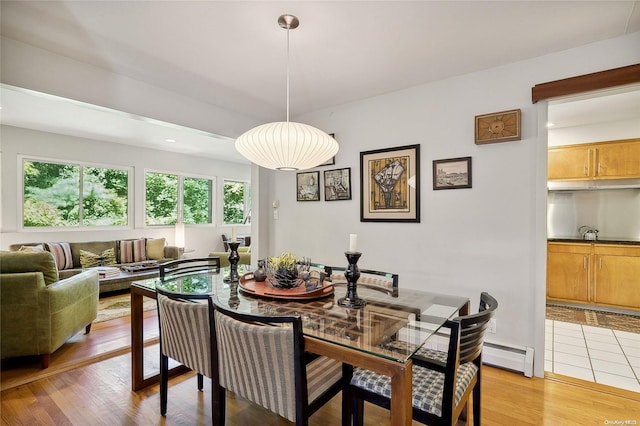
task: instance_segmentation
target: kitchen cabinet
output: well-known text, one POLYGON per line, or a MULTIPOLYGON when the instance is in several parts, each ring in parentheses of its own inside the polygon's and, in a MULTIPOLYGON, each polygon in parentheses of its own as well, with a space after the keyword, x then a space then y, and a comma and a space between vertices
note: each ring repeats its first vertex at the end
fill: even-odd
POLYGON ((625 140, 565 146, 550 147, 548 151, 548 180, 587 180, 610 179, 640 178, 640 139, 629 139, 625 140))
POLYGON ((589 302, 589 277, 591 249, 589 244, 553 243, 548 243, 547 262, 547 298, 570 301, 589 302))
POLYGON ((547 256, 547 299, 571 302, 593 304, 628 309, 640 309, 640 245, 626 245, 587 243, 569 243, 549 242, 547 256))
POLYGON ((640 308, 640 246, 614 246, 603 244, 593 244, 594 257, 593 290, 593 302, 600 304, 616 305, 623 307, 640 308))

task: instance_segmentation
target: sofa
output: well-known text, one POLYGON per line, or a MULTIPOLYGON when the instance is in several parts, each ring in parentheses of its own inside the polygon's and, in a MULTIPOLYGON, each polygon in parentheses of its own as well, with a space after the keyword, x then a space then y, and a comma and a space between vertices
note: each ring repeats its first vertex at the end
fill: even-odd
MULTIPOLYGON (((80 242, 50 242, 13 244, 9 246, 9 251, 47 251, 53 254, 58 270, 59 275, 61 279, 67 278, 79 273, 87 268, 97 266, 113 266, 118 267, 150 260, 160 263, 178 259, 182 256, 184 250, 178 247, 166 245, 165 238, 150 239, 140 238, 119 240, 80 242)), ((129 289, 129 281, 123 280, 119 282, 101 282, 101 292, 104 292, 102 286, 109 291, 129 289)))
POLYGON ((99 292, 98 275, 97 271, 84 271, 65 279, 60 279, 54 257, 50 252, 21 252, 1 251, 0 257, 0 352, 2 359, 23 356, 39 355, 42 368, 48 367, 51 354, 59 348, 71 337, 84 328, 85 333, 89 333, 92 321, 97 317, 99 292))

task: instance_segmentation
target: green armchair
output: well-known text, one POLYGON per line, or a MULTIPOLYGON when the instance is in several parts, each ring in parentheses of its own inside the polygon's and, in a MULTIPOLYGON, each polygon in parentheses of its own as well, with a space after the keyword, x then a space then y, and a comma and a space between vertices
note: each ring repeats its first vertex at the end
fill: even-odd
MULTIPOLYGON (((250 247, 238 247, 238 253, 240 257, 238 264, 242 264, 249 265, 251 264, 251 256, 250 247)), ((209 253, 208 257, 220 257, 220 266, 225 267, 229 266, 229 259, 228 261, 229 252, 228 251, 224 252, 213 252, 209 253)))
POLYGON ((2 251, 0 256, 0 352, 2 359, 21 356, 39 355, 43 369, 48 367, 51 354, 61 346, 71 337, 84 328, 87 335, 90 330, 92 321, 97 317, 99 292, 98 275, 96 271, 84 271, 60 281, 54 257, 48 252, 10 252, 2 251))

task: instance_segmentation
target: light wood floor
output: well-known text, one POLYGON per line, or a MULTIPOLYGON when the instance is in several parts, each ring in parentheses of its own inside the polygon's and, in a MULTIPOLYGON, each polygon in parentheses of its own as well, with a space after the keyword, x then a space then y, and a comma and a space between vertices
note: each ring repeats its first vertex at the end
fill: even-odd
MULTIPOLYGON (((130 353, 121 347, 129 344, 129 321, 125 318, 94 325, 90 336, 79 335, 54 355, 49 371, 38 370, 37 359, 2 364, 0 410, 3 425, 180 425, 211 424, 210 385, 206 379, 204 392, 197 392, 195 375, 191 372, 170 381, 168 414, 166 418, 159 416, 159 386, 153 386, 136 393, 131 391, 130 353)), ((519 374, 483 366, 482 425, 588 425, 625 424, 640 424, 640 394, 615 390, 604 386, 587 387, 581 382, 569 383, 554 379, 526 378, 519 374)), ((288 422, 264 410, 232 396, 228 396, 227 425, 284 425, 288 422)), ((340 396, 337 396, 311 418, 311 425, 332 425, 340 423, 340 396)), ((365 425, 389 425, 388 411, 368 404, 365 407, 365 425)), ((146 347, 149 368, 157 368, 157 344, 146 347)), ((153 338, 155 325, 153 311, 145 322, 146 335, 153 338)))

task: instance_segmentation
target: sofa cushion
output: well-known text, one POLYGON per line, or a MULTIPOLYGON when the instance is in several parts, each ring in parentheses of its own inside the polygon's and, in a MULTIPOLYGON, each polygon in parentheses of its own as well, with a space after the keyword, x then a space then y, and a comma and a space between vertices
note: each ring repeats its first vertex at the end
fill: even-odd
POLYGON ((139 262, 147 260, 146 249, 146 241, 143 237, 142 239, 132 240, 122 240, 119 242, 120 250, 120 263, 126 263, 139 262))
POLYGON ((115 251, 112 247, 100 253, 95 253, 85 250, 80 250, 80 263, 82 268, 88 268, 98 266, 104 266, 116 264, 116 260, 115 251))
POLYGON ((40 252, 45 251, 44 247, 41 243, 36 245, 23 245, 19 248, 18 252, 40 252))
MULTIPOLYGON (((75 268, 81 268, 80 255, 80 250, 85 250, 94 253, 101 253, 108 249, 113 248, 115 253, 117 253, 117 242, 115 239, 110 241, 102 241, 80 242, 71 242, 70 244, 72 252, 73 262, 75 268)), ((116 255, 116 261, 117 259, 117 254, 116 255)))
POLYGON ((67 242, 62 242, 58 243, 45 243, 46 250, 52 253, 56 263, 58 269, 62 270, 65 269, 70 269, 74 266, 70 244, 67 242))
POLYGON ((164 249, 166 242, 166 238, 159 238, 155 239, 146 239, 146 254, 148 259, 153 260, 158 260, 164 258, 164 249))
POLYGON ((0 253, 0 273, 18 273, 41 272, 44 277, 44 281, 46 285, 59 281, 58 271, 53 254, 47 251, 37 252, 10 252, 4 251, 0 253))

